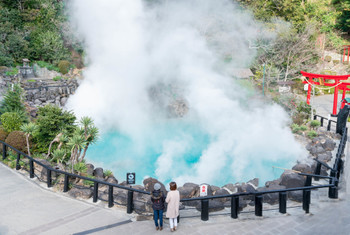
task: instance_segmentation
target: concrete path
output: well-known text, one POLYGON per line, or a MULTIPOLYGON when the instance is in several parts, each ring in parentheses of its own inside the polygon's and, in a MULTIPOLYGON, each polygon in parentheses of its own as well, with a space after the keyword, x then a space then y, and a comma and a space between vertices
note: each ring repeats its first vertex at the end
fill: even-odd
MULTIPOLYGON (((69 198, 63 193, 54 193, 36 180, 31 179, 27 176, 15 171, 0 163, 0 235, 13 234, 48 234, 52 235, 79 234, 147 234, 170 233, 168 221, 164 220, 164 231, 156 231, 152 221, 135 221, 135 215, 126 214, 125 209, 115 208, 107 208, 105 203, 94 204, 90 201, 82 201, 69 198)), ((181 221, 175 234, 275 234, 300 234, 304 235, 341 234, 350 234, 350 177, 350 161, 347 160, 339 194, 339 199, 334 200, 328 199, 326 189, 322 190, 317 193, 312 192, 312 199, 310 207, 310 214, 305 214, 300 205, 287 209, 287 215, 280 215, 277 210, 264 211, 264 216, 260 218, 254 216, 254 207, 250 208, 251 213, 239 213, 239 219, 231 219, 227 211, 217 215, 210 214, 209 221, 204 222, 198 217, 186 217, 185 214, 199 214, 194 212, 188 213, 181 211, 181 221)), ((319 98, 319 108, 324 105, 326 112, 329 108, 329 99, 319 98)), ((345 153, 349 156, 349 146, 349 142, 345 153)), ((288 201, 288 207, 295 206, 288 201)), ((278 205, 272 208, 278 209, 278 205)))

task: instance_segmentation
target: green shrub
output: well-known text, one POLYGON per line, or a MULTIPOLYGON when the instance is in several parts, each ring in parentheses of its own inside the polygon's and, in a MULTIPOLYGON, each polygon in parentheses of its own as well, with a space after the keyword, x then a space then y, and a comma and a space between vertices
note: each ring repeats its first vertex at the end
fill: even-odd
POLYGON ((301 125, 300 128, 301 131, 306 131, 308 129, 307 126, 303 125, 301 125))
POLYGON ((307 135, 309 138, 313 138, 317 136, 317 132, 313 130, 312 130, 308 132, 307 135))
POLYGON ((74 125, 76 118, 72 112, 68 111, 63 111, 60 107, 52 105, 48 105, 39 108, 36 123, 38 127, 38 130, 34 136, 34 140, 37 145, 38 150, 42 152, 47 152, 50 142, 55 138, 57 134, 66 131, 67 136, 71 136, 75 129, 75 125, 74 125))
POLYGON ((87 172, 87 167, 85 163, 83 162, 79 162, 75 164, 74 167, 73 167, 76 172, 78 172, 78 174, 82 174, 87 172))
POLYGON ((54 65, 44 61, 36 61, 36 64, 42 68, 47 68, 48 70, 52 70, 58 72, 59 72, 59 68, 55 66, 54 65))
MULTIPOLYGON (((86 186, 92 187, 93 185, 94 187, 94 182, 89 180, 83 180, 83 184, 86 186)), ((88 176, 88 178, 95 179, 95 177, 93 176, 88 176)))
POLYGON ((312 120, 310 123, 310 127, 314 129, 320 126, 321 122, 320 124, 320 121, 316 120, 312 120))
POLYGON ((62 77, 61 76, 57 76, 53 78, 53 81, 57 81, 62 80, 62 77))
POLYGON ((328 62, 330 62, 332 59, 332 57, 328 55, 327 57, 326 55, 324 60, 328 62))
POLYGON ((25 95, 24 91, 19 84, 14 84, 8 88, 5 94, 2 102, 0 107, 0 111, 1 113, 10 112, 17 112, 20 114, 21 112, 25 112, 26 110, 24 103, 24 95, 25 95))
POLYGON ((0 139, 1 141, 5 141, 5 140, 9 133, 6 131, 5 130, 1 125, 0 128, 0 139))
POLYGON ((70 64, 69 61, 65 60, 63 60, 59 62, 58 66, 60 73, 65 74, 67 74, 70 68, 70 64))
POLYGON ((36 82, 36 80, 32 79, 30 79, 26 81, 27 83, 36 82))
POLYGON ((298 133, 300 129, 299 125, 294 123, 293 123, 291 127, 293 133, 298 133))
POLYGON ((105 170, 104 175, 108 177, 113 175, 113 172, 109 170, 105 170))
POLYGON ((16 68, 12 68, 11 70, 6 72, 5 75, 8 76, 13 76, 17 74, 18 74, 19 70, 16 68))
POLYGON ((7 137, 5 141, 6 143, 19 150, 23 152, 25 152, 27 148, 26 139, 25 135, 23 132, 19 131, 12 131, 7 137))
POLYGON ((19 114, 15 112, 6 112, 0 116, 0 119, 2 123, 3 127, 7 132, 11 132, 16 130, 20 130, 20 128, 23 123, 19 114))

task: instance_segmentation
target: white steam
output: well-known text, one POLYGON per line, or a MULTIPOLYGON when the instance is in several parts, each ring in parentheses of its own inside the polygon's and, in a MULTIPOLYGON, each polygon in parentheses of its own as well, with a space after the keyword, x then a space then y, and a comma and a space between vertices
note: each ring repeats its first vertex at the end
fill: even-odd
POLYGON ((126 168, 121 164, 138 165, 142 162, 141 167, 153 169, 150 175, 164 181, 175 180, 181 183, 187 182, 228 183, 223 181, 229 179, 244 180, 259 176, 264 179, 262 172, 272 170, 263 168, 263 162, 295 161, 303 152, 286 126, 288 118, 282 109, 275 105, 268 105, 259 104, 246 96, 245 91, 225 72, 233 68, 248 67, 256 52, 249 49, 249 41, 254 41, 261 32, 261 26, 256 25, 252 17, 229 0, 175 0, 171 1, 131 0, 75 0, 71 2, 72 18, 85 42, 89 65, 84 74, 84 80, 74 96, 69 99, 68 108, 73 110, 79 116, 91 116, 100 129, 106 132, 114 129, 131 140, 133 150, 138 153, 134 159, 123 159, 119 156, 115 156, 111 163, 119 171, 126 168), (154 108, 155 104, 150 97, 149 89, 157 84, 176 85, 181 88, 181 96, 188 102, 189 112, 180 119, 168 119, 162 111, 154 108), (208 137, 197 161, 189 163, 186 159, 197 139, 187 127, 176 133, 176 122, 180 126, 184 124, 194 126, 208 137), (159 154, 155 156, 139 156, 148 145, 160 146, 159 154), (169 122, 172 126, 165 135, 159 130, 169 122), (222 62, 227 57, 233 58, 230 62, 222 62))

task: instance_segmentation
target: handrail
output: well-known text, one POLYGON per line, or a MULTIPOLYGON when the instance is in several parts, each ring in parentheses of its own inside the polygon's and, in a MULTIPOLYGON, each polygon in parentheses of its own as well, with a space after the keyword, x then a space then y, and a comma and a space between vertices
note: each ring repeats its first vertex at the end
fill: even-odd
MULTIPOLYGON (((329 198, 338 198, 338 181, 342 168, 342 161, 341 157, 344 151, 347 139, 347 130, 346 126, 338 147, 338 151, 333 168, 329 167, 328 165, 316 159, 315 159, 318 163, 314 174, 299 173, 299 175, 305 176, 307 177, 305 186, 301 187, 282 189, 268 190, 264 191, 246 192, 237 193, 225 195, 217 195, 201 197, 181 199, 181 202, 195 201, 198 200, 202 202, 201 213, 201 220, 208 220, 209 212, 209 199, 231 198, 231 218, 238 218, 239 196, 255 196, 255 216, 262 216, 262 212, 263 194, 279 193, 280 213, 286 213, 287 192, 303 190, 303 208, 307 214, 309 210, 311 190, 321 188, 329 188, 329 198), (317 180, 320 178, 329 178, 329 184, 313 186, 311 185, 313 176, 317 180), (331 176, 321 176, 320 173, 321 165, 328 166, 331 170, 331 176)), ((34 169, 33 164, 34 162, 48 170, 47 179, 47 183, 48 187, 51 187, 51 172, 53 171, 65 175, 64 186, 64 192, 68 192, 68 187, 69 177, 79 178, 84 180, 88 180, 94 182, 93 197, 93 202, 97 202, 98 194, 98 185, 101 184, 109 186, 108 195, 108 206, 113 207, 113 187, 128 190, 127 207, 127 213, 132 213, 133 209, 133 192, 135 192, 150 195, 150 192, 136 189, 129 187, 79 175, 52 168, 29 156, 21 151, 2 141, 0 142, 3 146, 3 160, 6 156, 6 148, 8 147, 17 152, 17 165, 21 155, 30 160, 30 177, 34 178, 34 169)), ((314 115, 315 119, 317 116, 324 118, 318 115, 314 115)), ((20 169, 16 166, 16 170, 20 169)))
POLYGON ((328 120, 327 131, 330 131, 331 127, 331 124, 332 122, 336 124, 337 122, 328 118, 324 117, 320 115, 315 114, 313 118, 315 119, 313 120, 316 120, 318 116, 321 120, 321 125, 323 128, 323 123, 325 119, 328 120))

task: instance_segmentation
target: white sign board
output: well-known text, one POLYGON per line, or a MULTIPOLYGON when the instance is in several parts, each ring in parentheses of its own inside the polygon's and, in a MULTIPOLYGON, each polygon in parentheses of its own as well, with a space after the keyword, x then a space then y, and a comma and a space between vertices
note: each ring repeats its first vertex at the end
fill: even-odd
POLYGON ((285 93, 290 92, 291 88, 290 86, 282 86, 284 87, 279 87, 279 93, 285 93))
POLYGON ((304 84, 304 91, 308 91, 309 84, 304 84))
POLYGON ((207 192, 208 186, 206 185, 200 185, 200 195, 201 197, 206 196, 207 196, 208 193, 207 192))

